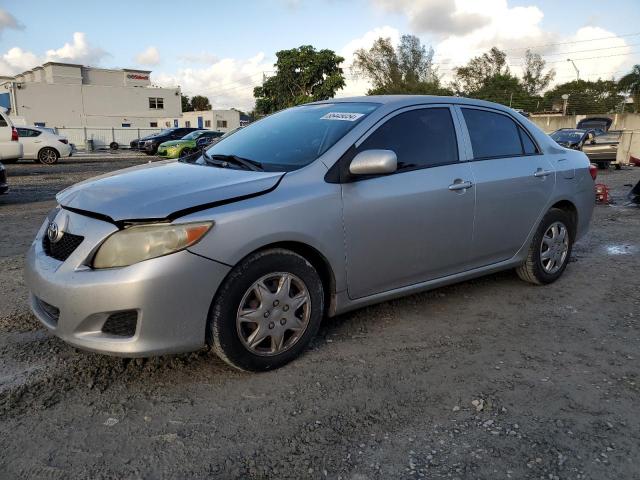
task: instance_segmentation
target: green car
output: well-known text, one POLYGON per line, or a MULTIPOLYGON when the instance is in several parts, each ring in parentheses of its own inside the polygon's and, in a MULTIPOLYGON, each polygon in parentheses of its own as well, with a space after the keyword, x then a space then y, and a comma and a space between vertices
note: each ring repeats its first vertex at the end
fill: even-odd
POLYGON ((164 158, 171 159, 184 157, 199 150, 196 140, 208 138, 214 138, 222 136, 224 132, 218 132, 207 130, 196 130, 186 135, 178 140, 173 140, 162 143, 158 146, 157 155, 164 158))

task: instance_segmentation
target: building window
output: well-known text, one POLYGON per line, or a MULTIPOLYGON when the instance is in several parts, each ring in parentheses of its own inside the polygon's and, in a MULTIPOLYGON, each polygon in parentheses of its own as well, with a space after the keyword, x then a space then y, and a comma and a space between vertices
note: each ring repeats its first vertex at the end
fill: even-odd
POLYGON ((46 123, 44 122, 34 122, 34 126, 39 127, 45 127, 46 125, 46 123))
POLYGON ((149 108, 152 109, 163 109, 164 107, 164 99, 159 97, 149 97, 149 108))
POLYGON ((127 128, 131 127, 131 124, 129 123, 123 123, 121 124, 122 128, 127 128))
POLYGON ((159 127, 158 126, 158 122, 150 122, 150 127, 155 128, 159 127))
POLYGON ((205 128, 210 128, 211 126, 211 120, 205 120, 205 128))
POLYGON ((165 121, 165 125, 166 127, 170 127, 171 126, 171 122, 169 121, 165 121))
POLYGON ((217 120, 217 128, 227 128, 227 121, 225 120, 217 120))
POLYGON ((191 122, 189 121, 185 121, 185 127, 190 128, 191 124, 191 122))

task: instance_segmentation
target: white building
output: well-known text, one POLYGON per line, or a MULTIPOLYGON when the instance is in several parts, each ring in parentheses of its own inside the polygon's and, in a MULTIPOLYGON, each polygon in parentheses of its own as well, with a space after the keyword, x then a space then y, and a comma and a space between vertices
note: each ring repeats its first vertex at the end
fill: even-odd
POLYGON ((214 110, 185 112, 177 115, 159 119, 159 127, 191 127, 207 129, 216 131, 227 132, 238 128, 241 124, 241 114, 236 110, 231 109, 229 110, 214 110))
POLYGON ((87 67, 75 64, 51 62, 12 77, 0 77, 0 105, 7 105, 10 109, 10 114, 19 123, 62 128, 67 127, 152 128, 163 127, 157 123, 160 117, 179 117, 181 113, 181 94, 179 88, 157 88, 150 84, 150 71, 129 69, 118 70, 87 67))

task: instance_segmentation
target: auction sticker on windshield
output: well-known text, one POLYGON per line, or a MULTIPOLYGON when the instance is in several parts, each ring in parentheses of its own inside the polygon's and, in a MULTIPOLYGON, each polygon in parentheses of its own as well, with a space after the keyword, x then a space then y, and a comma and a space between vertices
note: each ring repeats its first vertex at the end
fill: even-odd
POLYGON ((330 112, 321 117, 322 120, 334 120, 351 121, 355 121, 364 116, 364 114, 360 113, 338 112, 330 112))

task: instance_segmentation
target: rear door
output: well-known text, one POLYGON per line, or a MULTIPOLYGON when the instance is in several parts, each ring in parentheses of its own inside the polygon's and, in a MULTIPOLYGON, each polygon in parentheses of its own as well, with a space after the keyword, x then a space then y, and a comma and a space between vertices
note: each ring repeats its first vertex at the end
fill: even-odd
POLYGON ((23 156, 27 158, 34 158, 42 143, 40 136, 41 132, 33 129, 17 127, 20 142, 23 146, 23 156))
POLYGON ((531 230, 535 227, 553 193, 555 182, 555 170, 552 164, 541 152, 526 129, 507 113, 489 109, 467 106, 456 107, 466 127, 466 138, 473 155, 470 165, 476 184, 476 213, 474 223, 473 253, 470 266, 479 267, 510 259, 522 247, 531 230))
POLYGON ((349 297, 358 298, 444 276, 464 270, 471 246, 475 198, 470 166, 465 162, 459 161, 459 143, 451 107, 444 105, 429 107, 417 107, 406 109, 383 121, 365 138, 356 143, 354 154, 366 150, 379 149, 394 150, 398 159, 398 171, 392 174, 373 177, 357 177, 343 184, 343 211, 349 297))

